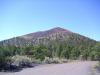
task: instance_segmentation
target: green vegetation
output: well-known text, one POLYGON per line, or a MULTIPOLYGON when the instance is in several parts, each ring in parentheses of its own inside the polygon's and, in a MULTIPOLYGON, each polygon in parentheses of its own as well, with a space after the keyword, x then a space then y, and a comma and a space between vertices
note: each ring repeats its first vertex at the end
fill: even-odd
POLYGON ((50 64, 54 63, 52 64, 63 63, 67 63, 68 61, 69 60, 65 59, 60 58, 62 59, 58 58, 53 58, 45 57, 45 58, 43 62, 44 63, 50 64))
POLYGON ((20 55, 16 55, 12 57, 11 58, 11 62, 15 65, 22 67, 24 66, 22 65, 27 65, 31 63, 32 63, 32 59, 26 56, 20 56, 22 55, 18 56, 20 55))
POLYGON ((34 46, 31 45, 23 47, 9 46, 0 47, 0 63, 4 63, 7 59, 5 58, 10 57, 12 57, 16 55, 21 55, 19 56, 24 55, 25 57, 25 55, 31 58, 38 59, 41 61, 42 61, 46 58, 45 57, 53 58, 57 57, 57 58, 72 59, 79 59, 81 55, 81 58, 84 60, 89 60, 87 59, 94 60, 99 60, 100 56, 100 50, 99 52, 100 48, 100 43, 95 44, 97 45, 85 47, 83 49, 82 45, 79 46, 69 45, 63 42, 63 43, 56 42, 52 42, 52 43, 46 46, 42 44, 34 46))
POLYGON ((66 60, 79 60, 77 59, 84 60, 100 60, 100 43, 97 42, 89 39, 85 39, 85 37, 73 35, 72 36, 71 34, 70 39, 66 39, 62 40, 62 39, 49 40, 49 43, 46 39, 47 42, 38 44, 26 44, 26 42, 24 46, 9 45, 5 45, 5 44, 0 46, 0 68, 2 69, 4 65, 10 63, 10 64, 14 64, 20 66, 24 64, 25 65, 26 65, 30 64, 34 62, 35 63, 43 63, 41 62, 50 63, 58 63, 62 62, 61 59, 65 59, 62 61, 67 62, 66 60))

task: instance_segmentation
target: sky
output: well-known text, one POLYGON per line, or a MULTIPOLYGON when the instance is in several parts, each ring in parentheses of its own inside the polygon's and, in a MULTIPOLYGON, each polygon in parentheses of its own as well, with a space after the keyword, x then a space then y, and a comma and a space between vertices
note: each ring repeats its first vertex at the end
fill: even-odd
POLYGON ((39 31, 43 31, 56 27, 61 27, 71 31, 88 37, 95 40, 100 41, 100 1, 98 0, 0 0, 0 41, 3 40, 18 36, 24 35, 30 33, 36 32, 39 31))

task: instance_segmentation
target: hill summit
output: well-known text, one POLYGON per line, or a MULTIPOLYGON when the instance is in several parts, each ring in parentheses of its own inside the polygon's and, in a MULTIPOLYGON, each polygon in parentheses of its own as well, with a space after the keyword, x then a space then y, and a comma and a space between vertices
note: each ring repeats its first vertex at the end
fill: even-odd
POLYGON ((55 42, 53 41, 58 42, 66 42, 66 44, 75 45, 79 45, 83 43, 84 43, 84 45, 88 44, 92 44, 96 42, 96 41, 89 38, 76 33, 70 31, 66 29, 58 27, 48 30, 44 31, 41 31, 37 32, 28 34, 21 36, 13 38, 6 40, 0 42, 0 45, 12 45, 19 46, 34 45, 42 44, 46 45, 50 43, 51 42, 55 42))

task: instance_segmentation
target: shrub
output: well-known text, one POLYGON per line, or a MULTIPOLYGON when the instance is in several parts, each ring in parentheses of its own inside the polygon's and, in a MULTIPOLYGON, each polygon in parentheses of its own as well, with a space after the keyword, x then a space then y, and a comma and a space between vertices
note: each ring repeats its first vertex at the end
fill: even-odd
POLYGON ((32 59, 32 63, 37 64, 41 64, 43 62, 39 59, 32 59))
POLYGON ((61 59, 62 64, 63 63, 67 63, 69 61, 66 59, 61 59))
POLYGON ((15 64, 13 65, 19 66, 23 68, 24 67, 30 67, 32 63, 32 62, 31 58, 30 58, 26 56, 22 56, 16 55, 12 57, 11 60, 12 60, 12 64, 15 64))
POLYGON ((44 63, 50 64, 55 63, 53 64, 61 63, 61 60, 58 58, 53 58, 45 57, 44 63))
POLYGON ((52 62, 51 58, 47 57, 46 56, 43 62, 49 64, 53 63, 52 62))
POLYGON ((52 63, 58 64, 56 63, 61 63, 61 60, 58 58, 54 58, 52 59, 52 63))

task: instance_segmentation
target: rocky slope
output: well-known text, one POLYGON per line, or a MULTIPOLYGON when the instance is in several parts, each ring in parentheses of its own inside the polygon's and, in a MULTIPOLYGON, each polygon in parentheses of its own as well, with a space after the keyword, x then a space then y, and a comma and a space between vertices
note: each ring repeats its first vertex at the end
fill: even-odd
POLYGON ((87 37, 80 35, 76 33, 74 33, 68 30, 58 27, 51 29, 50 30, 37 32, 28 34, 22 36, 16 37, 6 40, 0 42, 0 45, 4 45, 2 46, 9 45, 21 46, 32 45, 42 44, 46 45, 53 41, 62 42, 67 42, 65 43, 70 44, 73 45, 71 44, 78 45, 82 44, 86 45, 89 44, 87 45, 91 44, 95 44, 96 42, 96 41, 87 37))

